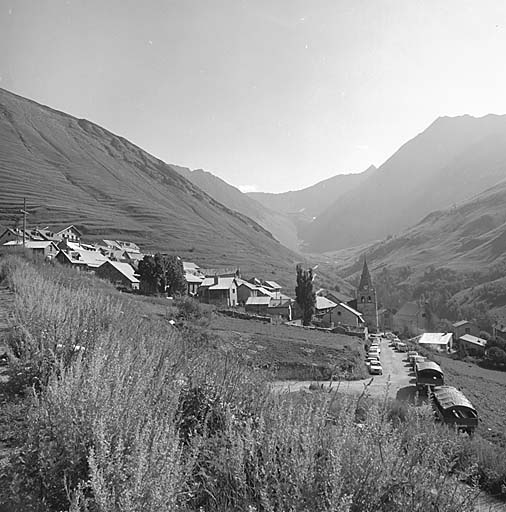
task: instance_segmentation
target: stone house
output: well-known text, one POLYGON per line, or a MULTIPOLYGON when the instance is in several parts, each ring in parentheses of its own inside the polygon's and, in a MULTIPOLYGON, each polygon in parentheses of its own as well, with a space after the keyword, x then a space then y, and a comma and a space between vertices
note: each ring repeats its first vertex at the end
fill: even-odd
POLYGON ((466 354, 473 355, 483 355, 485 351, 487 344, 486 340, 470 334, 463 334, 458 339, 458 344, 459 350, 462 355, 466 354))
POLYGON ((363 327, 365 324, 364 319, 361 313, 345 303, 340 303, 324 314, 321 319, 322 325, 326 327, 334 327, 338 325, 346 325, 352 327, 363 327))
POLYGON ((257 297, 259 294, 257 286, 247 281, 240 279, 237 280, 238 286, 238 292, 237 290, 238 298, 238 304, 245 305, 247 301, 250 297, 257 297))
POLYGON ((139 290, 139 279, 134 274, 134 270, 128 263, 112 261, 106 261, 96 269, 96 275, 113 283, 116 287, 131 290, 139 290))
POLYGON ((480 333, 479 328, 473 323, 466 320, 462 320, 452 324, 455 339, 459 339, 462 336, 469 334, 473 336, 478 337, 480 333))
POLYGON ((225 307, 234 307, 238 305, 237 292, 237 282, 235 277, 228 277, 215 276, 211 277, 206 277, 199 287, 198 296, 200 301, 208 304, 212 304, 225 307))

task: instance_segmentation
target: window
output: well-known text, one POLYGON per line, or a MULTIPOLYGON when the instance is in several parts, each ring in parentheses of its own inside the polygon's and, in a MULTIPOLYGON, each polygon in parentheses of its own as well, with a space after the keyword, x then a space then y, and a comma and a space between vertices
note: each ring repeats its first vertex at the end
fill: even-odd
POLYGON ((361 298, 361 302, 364 303, 365 303, 365 298, 363 295, 361 298))
POLYGON ((372 302, 371 296, 368 296, 368 302, 372 302))
POLYGON ((339 311, 337 312, 338 316, 341 316, 342 312, 341 314, 341 311, 339 311))
POLYGON ((470 329, 471 328, 467 327, 465 329, 465 334, 470 334, 470 329))

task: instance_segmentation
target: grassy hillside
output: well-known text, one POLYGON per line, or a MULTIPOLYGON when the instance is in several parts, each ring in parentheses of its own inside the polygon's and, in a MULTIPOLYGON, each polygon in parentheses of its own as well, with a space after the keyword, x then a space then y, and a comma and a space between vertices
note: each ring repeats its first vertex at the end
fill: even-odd
POLYGON ((183 177, 170 166, 150 155, 128 141, 86 120, 72 117, 0 89, 0 225, 11 225, 18 219, 22 198, 26 197, 30 214, 28 220, 31 225, 62 224, 76 224, 88 239, 121 238, 134 241, 147 250, 162 250, 175 253, 208 266, 236 266, 247 272, 268 277, 274 276, 286 285, 290 282, 297 256, 276 241, 270 233, 253 220, 221 204, 183 177))
POLYGON ((186 168, 172 166, 189 180, 215 199, 232 210, 239 212, 254 220, 270 232, 280 243, 293 250, 298 250, 300 242, 295 224, 290 216, 275 209, 271 209, 264 206, 257 201, 248 196, 211 173, 201 170, 196 170, 192 171, 186 168))
POLYGON ((506 168, 506 116, 489 115, 481 118, 466 116, 438 119, 422 133, 404 145, 374 173, 355 188, 339 199, 309 225, 302 236, 309 251, 318 252, 344 248, 380 239, 393 235, 419 221, 433 210, 446 208, 473 197, 504 179, 506 168))

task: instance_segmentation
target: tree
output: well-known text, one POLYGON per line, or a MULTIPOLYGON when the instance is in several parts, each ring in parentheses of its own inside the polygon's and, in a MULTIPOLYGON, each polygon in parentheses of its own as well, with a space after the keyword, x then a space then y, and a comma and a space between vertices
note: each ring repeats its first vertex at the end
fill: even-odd
POLYGON ((312 268, 305 270, 298 264, 296 268, 297 276, 297 283, 295 291, 296 293, 296 301, 302 312, 303 325, 310 325, 315 308, 316 298, 313 288, 313 283, 314 277, 312 268))
POLYGON ((139 262, 138 271, 140 278, 140 288, 142 292, 149 294, 156 294, 159 290, 161 270, 157 265, 154 257, 150 255, 145 255, 143 259, 139 262))
POLYGON ((487 356, 488 358, 493 364, 498 365, 505 364, 506 362, 506 352, 500 348, 495 346, 490 348, 487 352, 487 356))
POLYGON ((165 285, 167 293, 172 296, 175 295, 184 294, 186 290, 187 286, 184 274, 184 270, 182 260, 176 256, 164 256, 163 259, 164 273, 165 285))
POLYGON ((169 295, 185 293, 186 288, 186 282, 184 278, 184 271, 181 259, 175 256, 165 255, 158 253, 153 256, 147 255, 139 262, 140 285, 142 290, 146 293, 168 293, 169 295))

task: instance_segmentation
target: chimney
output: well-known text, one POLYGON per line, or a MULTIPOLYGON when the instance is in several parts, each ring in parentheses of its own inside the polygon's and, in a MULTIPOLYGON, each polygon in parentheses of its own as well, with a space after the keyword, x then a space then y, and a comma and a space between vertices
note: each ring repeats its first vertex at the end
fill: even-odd
POLYGON ((214 285, 218 285, 219 279, 218 275, 214 275, 214 285))

